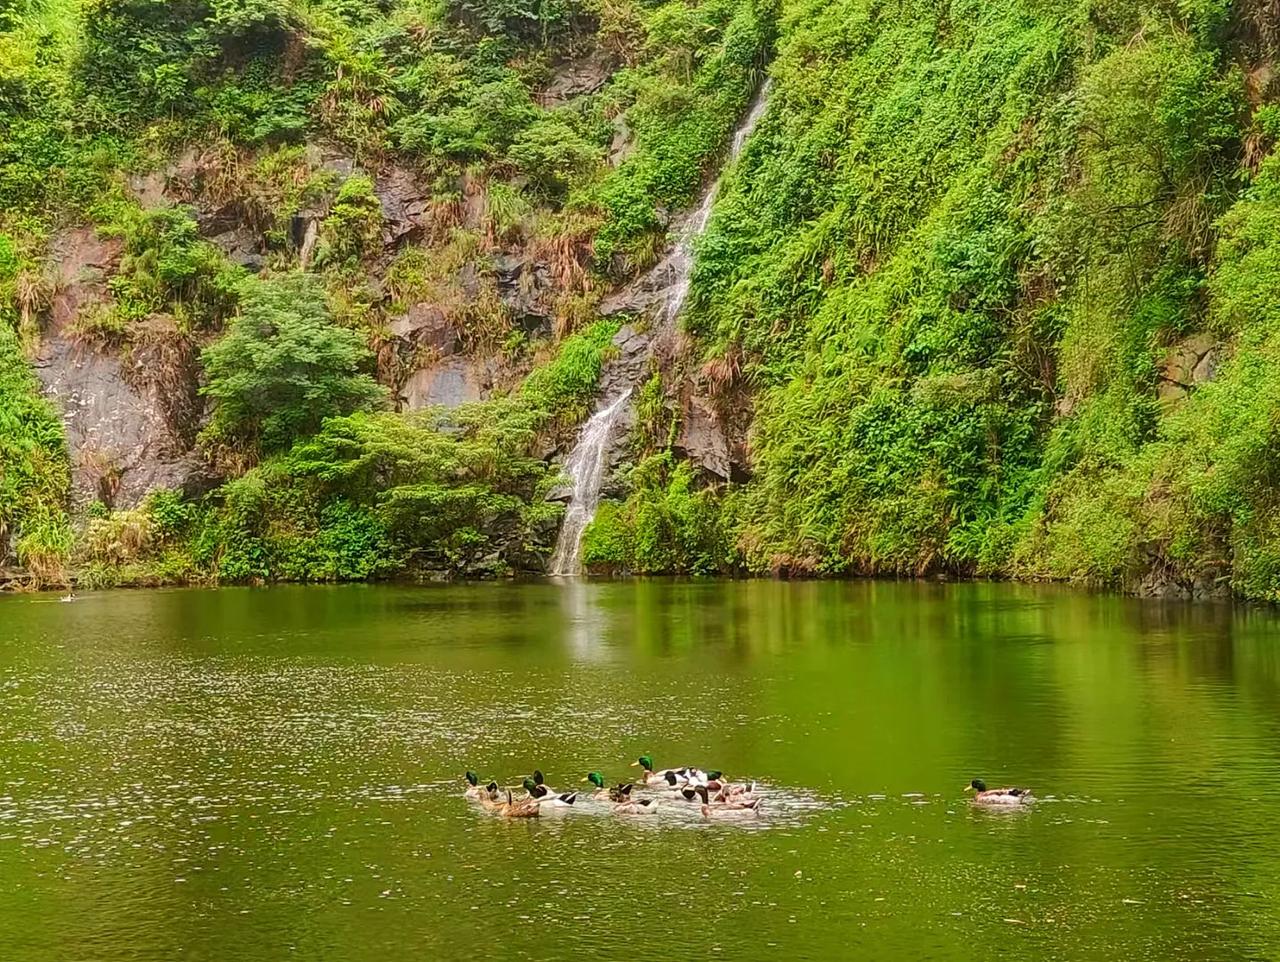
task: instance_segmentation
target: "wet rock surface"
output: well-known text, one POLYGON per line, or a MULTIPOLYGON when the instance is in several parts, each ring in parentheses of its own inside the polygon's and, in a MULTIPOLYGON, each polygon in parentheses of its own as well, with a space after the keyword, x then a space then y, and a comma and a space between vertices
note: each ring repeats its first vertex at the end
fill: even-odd
POLYGON ((408 236, 429 230, 431 218, 429 196, 410 172, 398 167, 391 167, 379 173, 374 180, 374 193, 381 205, 383 218, 382 238, 384 245, 395 245, 408 236))
POLYGON ((50 324, 53 331, 60 332, 75 319, 79 312, 91 304, 104 302, 108 299, 106 281, 118 265, 122 249, 120 240, 100 238, 93 229, 85 227, 66 231, 52 242, 52 259, 55 270, 54 280, 55 292, 51 306, 50 324))
POLYGON ((556 289, 549 266, 519 250, 510 250, 492 259, 492 268, 499 296, 515 320, 527 334, 549 333, 554 314, 552 302, 556 289))
POLYGON ((692 395, 685 404, 680 421, 680 428, 674 447, 679 456, 693 463, 720 480, 729 480, 734 474, 730 445, 716 413, 707 399, 692 395))

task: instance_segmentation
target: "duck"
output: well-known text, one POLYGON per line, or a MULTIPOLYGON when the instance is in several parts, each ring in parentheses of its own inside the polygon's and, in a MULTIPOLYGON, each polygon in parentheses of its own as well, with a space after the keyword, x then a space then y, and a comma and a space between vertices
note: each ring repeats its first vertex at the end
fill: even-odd
POLYGON ((484 785, 479 784, 479 777, 475 772, 468 770, 465 774, 465 778, 469 786, 465 794, 466 798, 482 801, 496 801, 499 796, 499 788, 496 782, 491 781, 484 785))
POLYGON ((577 797, 577 792, 555 794, 547 785, 538 783, 533 777, 528 777, 523 781, 523 786, 531 799, 540 805, 545 804, 555 808, 565 808, 573 805, 577 797))
POLYGON ((599 772, 591 772, 582 780, 596 786, 590 797, 595 800, 619 802, 628 801, 634 787, 633 783, 620 783, 612 788, 606 788, 604 774, 599 772))
POLYGON ((720 795, 726 799, 744 795, 750 796, 754 794, 757 784, 753 781, 742 783, 732 783, 725 779, 722 772, 714 770, 707 773, 707 779, 705 786, 712 795, 720 795))
POLYGON ((1010 806, 1026 804, 1034 800, 1030 789, 1018 787, 1008 787, 996 789, 988 789, 985 782, 980 778, 974 778, 963 790, 975 792, 971 802, 976 804, 1010 806))
POLYGON ((656 814, 659 804, 658 799, 648 798, 635 800, 627 798, 614 805, 613 812, 619 815, 645 815, 656 814))
POLYGON ((676 769, 654 770, 652 758, 648 755, 642 755, 636 761, 631 763, 632 767, 641 767, 643 771, 642 783, 647 785, 665 782, 672 787, 678 787, 690 781, 690 773, 698 771, 688 766, 676 769))
POLYGON ((614 796, 622 787, 621 785, 613 789, 607 788, 603 773, 596 771, 589 773, 582 781, 592 784, 595 789, 590 796, 594 800, 604 801, 615 800, 614 796))
POLYGON ((760 799, 742 800, 731 800, 713 803, 705 786, 697 786, 694 790, 701 801, 701 815, 706 819, 729 817, 753 816, 759 813, 760 807, 760 799))
POLYGON ((511 791, 507 789, 505 801, 500 800, 492 803, 488 806, 491 810, 504 817, 511 818, 527 818, 540 817, 541 807, 537 799, 531 798, 513 800, 511 791))

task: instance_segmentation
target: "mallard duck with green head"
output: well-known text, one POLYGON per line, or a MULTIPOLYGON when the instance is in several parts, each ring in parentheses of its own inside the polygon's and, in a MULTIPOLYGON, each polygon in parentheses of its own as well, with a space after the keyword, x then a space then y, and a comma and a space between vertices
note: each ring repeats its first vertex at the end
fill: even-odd
POLYGON ((495 802, 500 798, 499 787, 496 782, 492 780, 485 784, 480 784, 480 778, 475 772, 468 770, 465 774, 465 778, 468 785, 465 795, 471 800, 495 802))
POLYGON ((1010 787, 995 789, 988 789, 985 782, 980 778, 974 778, 965 788, 965 792, 972 791, 974 795, 971 801, 975 804, 995 806, 1015 806, 1029 803, 1034 800, 1030 789, 1018 787, 1010 787))
POLYGON ((604 774, 597 771, 590 773, 582 780, 593 785, 595 789, 590 796, 593 800, 619 802, 629 799, 633 788, 631 783, 620 783, 612 788, 607 788, 604 774))
POLYGON ((556 793, 543 783, 537 782, 534 777, 525 777, 523 786, 531 799, 541 805, 545 805, 555 808, 566 808, 573 805, 577 797, 577 793, 556 793))
POLYGON ((697 781, 701 774, 698 769, 689 766, 671 769, 655 770, 651 756, 646 754, 639 757, 636 761, 631 763, 632 767, 641 767, 643 771, 642 784, 649 785, 665 783, 670 787, 678 788, 692 781, 697 781))

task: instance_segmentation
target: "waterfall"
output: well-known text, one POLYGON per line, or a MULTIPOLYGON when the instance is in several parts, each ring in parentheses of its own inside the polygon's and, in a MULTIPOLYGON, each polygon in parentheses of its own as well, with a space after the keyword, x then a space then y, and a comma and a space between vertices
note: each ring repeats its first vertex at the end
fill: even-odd
MULTIPOLYGON (((643 365, 633 365, 625 373, 630 383, 587 422, 564 464, 564 470, 571 482, 572 494, 549 566, 552 575, 576 575, 581 569, 581 535, 594 516, 600 497, 600 491, 609 469, 614 429, 625 414, 635 380, 643 372, 643 365)), ((678 229, 676 242, 666 256, 640 279, 622 300, 631 306, 656 307, 653 333, 662 334, 672 330, 685 302, 689 289, 696 242, 706 228, 720 181, 718 177, 704 193, 697 208, 683 220, 678 229)), ((769 83, 767 79, 732 138, 726 165, 737 158, 765 109, 769 83)), ((644 337, 646 345, 652 337, 652 333, 644 337)))
POLYGON ((572 482, 572 494, 549 567, 550 574, 571 575, 580 572, 581 535, 595 514, 609 461, 609 450, 615 425, 625 411, 632 390, 628 388, 614 400, 590 418, 583 428, 577 443, 565 462, 564 469, 572 482))

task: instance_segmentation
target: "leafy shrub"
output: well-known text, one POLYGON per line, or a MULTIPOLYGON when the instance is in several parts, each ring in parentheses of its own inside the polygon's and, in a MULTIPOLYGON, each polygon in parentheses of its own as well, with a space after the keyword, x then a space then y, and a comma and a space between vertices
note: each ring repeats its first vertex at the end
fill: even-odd
POLYGON ((295 439, 317 431, 325 418, 373 407, 385 401, 385 391, 359 369, 369 363, 372 356, 358 334, 333 324, 320 283, 308 274, 293 274, 270 280, 251 280, 241 287, 241 314, 231 322, 229 333, 201 355, 210 382, 201 391, 218 401, 205 439, 246 445, 267 452, 283 449, 295 439))
POLYGON ((64 565, 71 548, 71 534, 65 508, 70 482, 64 430, 59 416, 42 396, 11 328, 0 322, 0 558, 14 557, 30 570, 38 581, 59 581, 64 579, 64 565))
POLYGON ((372 179, 364 175, 354 175, 342 183, 328 216, 324 220, 322 235, 323 244, 317 256, 317 266, 330 262, 349 266, 380 247, 382 220, 381 204, 374 192, 372 179))

